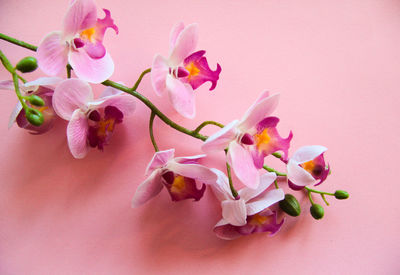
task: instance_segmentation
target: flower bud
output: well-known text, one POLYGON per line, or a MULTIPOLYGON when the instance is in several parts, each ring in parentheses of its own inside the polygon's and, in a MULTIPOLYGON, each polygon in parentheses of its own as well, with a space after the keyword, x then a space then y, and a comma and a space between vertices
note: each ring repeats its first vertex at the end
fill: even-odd
POLYGON ((324 210, 322 206, 318 204, 313 204, 310 208, 310 212, 314 219, 322 219, 324 215, 324 210))
POLYGON ((39 111, 31 108, 27 110, 25 116, 29 123, 35 126, 39 126, 43 124, 44 120, 43 114, 39 111))
POLYGON ((40 97, 36 95, 32 95, 28 97, 28 101, 33 105, 36 106, 44 106, 45 104, 44 100, 40 97))
POLYGON ((298 201, 295 196, 294 196, 291 194, 286 194, 284 200, 280 201, 279 204, 280 208, 286 213, 291 216, 299 216, 301 212, 301 209, 298 201))
POLYGON ((36 70, 38 66, 37 63, 37 59, 34 57, 29 56, 22 59, 17 63, 16 68, 18 70, 23 73, 32 72, 36 70))
POLYGON ((335 198, 340 200, 347 199, 349 196, 348 192, 347 192, 343 190, 336 190, 334 194, 335 198))

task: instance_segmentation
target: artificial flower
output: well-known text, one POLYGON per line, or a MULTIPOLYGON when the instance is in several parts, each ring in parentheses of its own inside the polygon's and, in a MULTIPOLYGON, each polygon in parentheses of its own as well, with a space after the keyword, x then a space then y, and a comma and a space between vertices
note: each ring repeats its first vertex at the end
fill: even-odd
POLYGON ((155 153, 146 170, 146 174, 148 177, 137 189, 132 201, 132 207, 140 206, 155 196, 161 191, 163 187, 166 187, 173 201, 178 201, 186 199, 193 199, 197 202, 202 197, 206 188, 206 184, 213 184, 217 179, 216 174, 206 167, 198 164, 198 160, 205 155, 200 155, 188 157, 180 157, 174 158, 174 149, 168 149, 170 150, 160 151, 155 153))
POLYGON ((183 23, 178 23, 172 30, 170 36, 170 51, 167 59, 158 54, 154 58, 152 66, 151 75, 152 86, 158 96, 162 96, 167 93, 173 106, 178 113, 187 118, 193 118, 195 115, 195 109, 194 90, 204 83, 208 81, 212 83, 210 90, 215 89, 222 68, 217 63, 217 69, 213 72, 209 67, 206 57, 204 58, 205 50, 194 52, 198 39, 198 28, 197 24, 192 24, 185 27, 183 23))
MULTIPOLYGON (((56 116, 52 104, 52 98, 54 91, 56 85, 62 81, 62 78, 54 77, 43 77, 24 84, 19 83, 20 92, 23 97, 28 97, 32 95, 38 96, 45 102, 44 106, 35 106, 31 104, 26 100, 26 104, 31 108, 35 108, 43 114, 44 120, 40 126, 35 126, 29 123, 25 116, 25 112, 20 102, 17 103, 10 116, 8 128, 11 128, 15 122, 21 128, 28 130, 32 134, 43 134, 53 127, 56 116)), ((14 90, 14 83, 10 80, 0 82, 0 89, 14 90)))
POLYGON ((303 188, 308 185, 319 185, 326 179, 329 174, 330 169, 329 166, 330 165, 326 166, 323 154, 328 149, 322 146, 316 145, 310 146, 304 146, 298 149, 293 155, 288 162, 287 167, 287 175, 289 186, 290 187, 295 190, 299 190, 303 188))
POLYGON ((53 107, 57 114, 62 118, 69 121, 67 128, 67 135, 69 148, 72 154, 76 158, 81 158, 85 157, 90 147, 96 147, 101 150, 107 145, 116 125, 122 122, 124 117, 132 114, 135 109, 135 101, 133 97, 110 87, 106 88, 100 98, 94 100, 91 86, 86 82, 79 79, 67 79, 62 82, 56 87, 53 97, 53 107))
POLYGON ((247 235, 259 232, 270 232, 270 236, 276 234, 280 229, 284 221, 277 223, 277 213, 267 208, 284 199, 284 193, 282 189, 275 189, 266 191, 269 186, 273 183, 276 178, 276 173, 266 173, 262 175, 259 186, 255 189, 251 189, 246 187, 238 191, 238 198, 233 197, 229 186, 228 179, 223 173, 215 169, 212 170, 218 175, 218 179, 212 188, 217 198, 221 201, 222 213, 222 219, 214 226, 214 231, 219 238, 230 240, 237 238, 243 235, 247 235))
POLYGON ((114 23, 108 10, 104 9, 105 14, 105 18, 101 19, 97 18, 97 11, 96 6, 93 0, 72 0, 63 22, 63 30, 49 33, 41 42, 37 51, 38 64, 42 71, 49 75, 56 75, 66 68, 67 63, 71 65, 77 77, 83 80, 94 83, 99 83, 109 78, 112 74, 114 70, 114 64, 110 56, 107 52, 102 42, 106 29, 111 27, 118 35, 118 28, 114 23))
POLYGON ((268 92, 264 92, 257 100, 247 111, 241 120, 234 120, 216 133, 209 137, 201 147, 205 152, 209 152, 221 150, 228 148, 227 159, 236 175, 242 183, 251 188, 257 188, 260 181, 260 176, 258 171, 263 165, 265 156, 281 150, 284 154, 282 158, 284 161, 287 157, 288 151, 292 137, 292 131, 286 139, 280 137, 276 129, 277 124, 280 120, 276 117, 268 117, 274 110, 278 103, 279 95, 277 94, 270 96, 268 92))

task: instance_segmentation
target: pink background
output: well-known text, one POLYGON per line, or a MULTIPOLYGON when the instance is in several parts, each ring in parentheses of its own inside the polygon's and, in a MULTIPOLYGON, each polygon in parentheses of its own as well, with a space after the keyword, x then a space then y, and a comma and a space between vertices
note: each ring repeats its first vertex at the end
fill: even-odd
MULTIPOLYGON (((300 218, 288 218, 282 231, 272 239, 261 233, 229 242, 217 239, 211 229, 220 218, 220 208, 210 191, 198 204, 187 201, 172 204, 165 190, 156 198, 139 209, 130 209, 130 202, 136 188, 144 179, 144 170, 153 153, 147 130, 149 110, 138 101, 136 114, 126 119, 122 127, 117 128, 111 144, 102 152, 92 150, 84 160, 74 160, 68 150, 65 133, 66 122, 62 121, 50 132, 42 136, 32 136, 17 127, 7 130, 8 117, 17 99, 13 92, 0 92, 0 179, 0 274, 319 274, 400 274, 399 205, 400 186, 396 174, 399 150, 400 56, 400 0, 310 1, 143 1, 97 0, 98 7, 109 8, 120 30, 118 37, 109 30, 104 41, 116 64, 115 72, 111 79, 133 85, 139 73, 150 66, 155 53, 167 54, 169 30, 179 19, 187 23, 198 22, 200 27, 199 49, 205 49, 212 69, 218 62, 223 68, 216 91, 208 92, 208 83, 197 91, 197 117, 192 121, 182 119, 168 107, 168 102, 156 97, 146 76, 139 90, 152 100, 174 120, 192 129, 204 120, 212 119, 225 123, 240 117, 264 89, 281 93, 281 100, 276 113, 281 119, 278 130, 285 137, 291 129, 294 134, 291 152, 303 145, 320 144, 329 148, 326 156, 334 172, 319 189, 330 191, 344 189, 350 192, 351 198, 345 202, 331 199, 324 218, 316 222, 308 213, 306 201, 300 218)), ((47 32, 60 29, 68 1, 10 1, 0 0, 0 31, 37 45, 47 32)), ((199 154, 201 143, 169 128, 156 120, 156 137, 162 150, 177 146, 178 155, 199 154)), ((32 52, 0 41, 0 47, 13 63, 32 52)), ((223 169, 222 155, 207 157, 206 164, 223 169)), ((10 75, 1 67, 0 79, 9 79, 10 75)), ((26 76, 30 81, 43 74, 36 72, 26 76)), ((216 129, 211 126, 204 132, 210 134, 216 129)), ((96 93, 104 88, 97 84, 96 93)))

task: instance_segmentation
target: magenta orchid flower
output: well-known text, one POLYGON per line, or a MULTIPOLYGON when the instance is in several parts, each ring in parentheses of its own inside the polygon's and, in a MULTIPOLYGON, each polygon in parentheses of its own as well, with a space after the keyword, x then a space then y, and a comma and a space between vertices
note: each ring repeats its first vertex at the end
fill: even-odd
POLYGON ((282 189, 275 189, 268 191, 265 190, 273 183, 276 178, 276 173, 267 173, 262 175, 259 186, 255 189, 251 189, 246 187, 238 191, 239 196, 235 199, 232 195, 229 186, 228 179, 220 170, 212 169, 218 175, 218 179, 212 187, 215 195, 221 201, 222 213, 222 219, 214 226, 214 231, 219 238, 230 240, 237 238, 243 235, 247 235, 259 232, 270 232, 271 236, 277 233, 280 229, 284 221, 277 223, 277 213, 267 208, 284 199, 284 193, 282 189))
POLYGON ((194 52, 198 39, 198 28, 197 24, 192 24, 185 27, 183 23, 178 23, 172 30, 170 36, 170 53, 167 59, 158 54, 154 58, 151 73, 151 79, 153 88, 158 96, 162 96, 167 93, 174 108, 178 113, 187 118, 193 118, 195 115, 195 109, 194 90, 204 83, 208 81, 212 83, 210 90, 215 89, 222 68, 217 63, 217 69, 213 72, 209 67, 206 57, 204 58, 205 50, 194 52))
POLYGON ((109 54, 107 53, 102 41, 107 28, 113 28, 118 35, 118 29, 111 18, 110 11, 104 9, 105 15, 105 19, 98 19, 96 6, 93 0, 73 0, 70 4, 69 8, 64 19, 62 32, 57 31, 50 33, 43 39, 38 48, 37 52, 38 64, 42 71, 49 75, 56 75, 66 68, 67 63, 71 65, 77 77, 83 80, 94 83, 99 83, 109 78, 112 74, 114 70, 114 64, 109 54))
POLYGON ((308 185, 318 185, 322 183, 326 179, 329 174, 330 170, 329 166, 330 165, 326 166, 323 154, 328 149, 324 147, 317 145, 311 146, 305 146, 300 148, 293 154, 292 158, 288 161, 287 168, 287 174, 289 186, 290 187, 295 190, 299 190, 303 188, 308 185))
POLYGON ((53 97, 53 107, 57 114, 62 118, 69 121, 67 128, 67 135, 69 148, 72 154, 76 158, 81 158, 85 157, 90 147, 98 148, 103 151, 104 145, 108 144, 116 125, 122 122, 124 117, 132 114, 135 109, 135 101, 133 97, 110 87, 106 88, 100 98, 94 100, 91 86, 86 82, 79 79, 67 79, 62 82, 56 87, 53 97))
POLYGON ((268 92, 264 92, 257 100, 247 111, 242 120, 234 120, 219 131, 208 138, 201 148, 206 152, 210 152, 222 150, 228 147, 227 159, 236 175, 242 183, 251 188, 257 188, 260 181, 260 176, 258 169, 263 167, 265 156, 281 150, 284 154, 282 158, 284 161, 287 157, 292 135, 292 131, 286 139, 282 138, 278 133, 276 127, 279 119, 275 117, 269 117, 276 107, 280 96, 277 94, 270 96, 268 92))
POLYGON ((173 201, 178 201, 186 199, 193 199, 197 202, 202 197, 206 188, 206 184, 214 184, 217 179, 217 175, 208 168, 199 164, 197 161, 205 155, 200 155, 188 157, 182 157, 174 158, 174 149, 168 149, 170 150, 160 151, 155 153, 146 170, 147 179, 141 184, 138 187, 132 201, 132 207, 137 207, 145 203, 152 198, 159 194, 164 185, 169 193, 173 201))
MULTIPOLYGON (((32 134, 42 134, 48 131, 53 127, 56 116, 52 104, 52 99, 55 87, 59 83, 64 79, 56 77, 42 77, 30 82, 23 84, 21 82, 19 86, 22 97, 27 97, 32 95, 36 95, 43 99, 45 105, 40 107, 32 105, 27 101, 26 102, 29 107, 37 109, 43 114, 44 120, 41 126, 35 126, 29 123, 25 116, 25 112, 20 102, 17 103, 10 116, 8 128, 11 128, 14 123, 17 123, 18 127, 28 130, 32 134)), ((10 80, 0 82, 0 89, 10 90, 14 90, 14 83, 10 80)))

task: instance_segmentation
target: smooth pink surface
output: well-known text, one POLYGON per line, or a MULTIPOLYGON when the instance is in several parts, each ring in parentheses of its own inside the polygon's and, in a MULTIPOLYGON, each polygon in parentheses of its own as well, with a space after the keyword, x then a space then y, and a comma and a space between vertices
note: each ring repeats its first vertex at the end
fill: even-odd
MULTIPOLYGON (((272 238, 261 234, 230 241, 218 240, 211 230, 221 217, 220 206, 209 190, 200 202, 172 203, 164 189, 157 198, 137 209, 130 209, 131 199, 138 185, 145 179, 144 171, 153 153, 147 130, 149 110, 139 102, 134 116, 127 118, 122 126, 118 125, 111 143, 103 153, 92 150, 84 160, 74 160, 67 148, 66 122, 62 121, 50 132, 43 136, 33 136, 16 127, 7 131, 8 117, 15 105, 16 97, 11 91, 0 91, 0 145, 0 274, 400 274, 400 216, 398 167, 400 112, 400 4, 399 0, 279 1, 139 1, 97 1, 98 7, 110 9, 120 32, 117 37, 111 30, 106 34, 104 42, 116 65, 112 79, 132 85, 141 71, 149 67, 155 54, 168 55, 169 31, 178 21, 199 23, 200 37, 198 48, 207 50, 207 57, 212 69, 219 63, 222 67, 219 83, 212 93, 206 85, 196 91, 197 117, 191 122, 174 113, 165 100, 157 97, 151 87, 149 75, 144 78, 139 90, 151 99, 175 120, 191 128, 204 120, 213 119, 226 123, 241 117, 263 90, 282 93, 276 113, 281 119, 278 128, 283 137, 292 129, 294 134, 290 154, 302 145, 321 144, 328 148, 326 155, 332 169, 332 175, 318 188, 324 190, 346 189, 352 194, 348 201, 331 200, 322 221, 315 221, 307 213, 308 203, 304 201, 303 215, 296 219, 289 217, 281 232, 272 238)), ((0 1, 0 31, 37 45, 49 31, 60 30, 68 1, 0 1)), ((162 150, 177 146, 175 155, 191 155, 200 153, 201 142, 174 131, 156 119, 156 136, 162 150)), ((0 41, 0 48, 14 64, 25 55, 33 55, 30 51, 0 41)), ((223 169, 223 154, 208 157, 204 163, 223 169)), ((0 81, 11 76, 1 67, 0 81)), ((30 81, 43 74, 36 72, 26 76, 30 81)), ((98 95, 104 89, 99 85, 94 88, 98 95)), ((215 129, 210 125, 205 132, 210 135, 215 129)))

